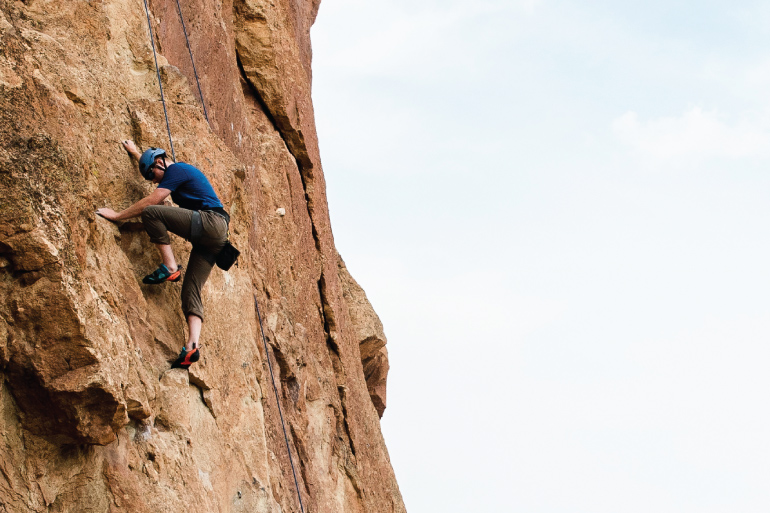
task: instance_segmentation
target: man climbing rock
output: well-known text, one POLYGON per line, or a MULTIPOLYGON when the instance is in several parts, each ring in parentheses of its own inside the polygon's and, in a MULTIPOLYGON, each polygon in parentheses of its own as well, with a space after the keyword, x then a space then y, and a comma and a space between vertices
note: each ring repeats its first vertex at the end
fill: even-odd
POLYGON ((133 141, 126 140, 121 142, 129 155, 138 161, 140 171, 144 178, 158 185, 154 192, 119 213, 107 207, 97 210, 97 214, 111 221, 120 221, 141 215, 145 230, 159 250, 163 262, 157 269, 143 278, 144 284, 159 284, 179 281, 183 270, 177 264, 170 244, 169 231, 194 243, 184 278, 181 295, 183 312, 187 320, 189 335, 187 343, 176 360, 172 364, 172 368, 187 368, 200 358, 199 337, 204 316, 201 298, 201 291, 212 269, 216 256, 225 244, 228 234, 229 217, 209 181, 202 172, 193 166, 185 163, 176 163, 167 156, 164 150, 152 147, 141 154, 133 141), (163 202, 169 195, 179 207, 164 206, 163 202))

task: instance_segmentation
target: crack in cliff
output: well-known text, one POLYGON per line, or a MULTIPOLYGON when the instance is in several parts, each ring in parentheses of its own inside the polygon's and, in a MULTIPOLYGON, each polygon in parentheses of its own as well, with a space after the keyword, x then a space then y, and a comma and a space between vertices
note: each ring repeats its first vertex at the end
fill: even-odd
MULTIPOLYGON (((254 84, 248 77, 244 68, 239 54, 236 51, 236 62, 241 77, 246 84, 249 91, 253 94, 259 105, 277 133, 280 135, 290 152, 291 153, 288 143, 284 135, 279 128, 270 110, 264 100, 261 93, 254 84)), ((297 160, 296 156, 292 153, 292 157, 297 160)), ((299 162, 297 162, 298 168, 299 166, 299 162)))
MULTIPOLYGON (((283 383, 282 389, 284 397, 288 397, 296 407, 299 401, 299 396, 300 388, 298 379, 291 367, 288 358, 278 346, 271 344, 273 351, 273 355, 275 360, 278 365, 279 375, 278 377, 281 383, 283 383)), ((268 336, 268 341, 270 340, 268 336)))
POLYGON ((338 385, 337 389, 341 404, 343 421, 345 432, 349 441, 351 452, 354 457, 356 456, 356 451, 348 421, 347 396, 347 387, 343 385, 338 385))
POLYGON ((313 216, 313 202, 310 195, 313 189, 312 164, 307 157, 304 159, 298 156, 290 139, 275 118, 272 113, 259 90, 253 81, 249 79, 239 55, 236 51, 236 59, 237 65, 240 75, 274 129, 278 133, 295 162, 302 182, 308 216, 311 223, 312 234, 317 251, 321 252, 320 240, 313 216))
POLYGON ((329 352, 330 359, 334 370, 341 410, 340 415, 342 419, 343 428, 349 442, 351 453, 355 456, 356 452, 348 420, 346 389, 346 384, 347 380, 341 357, 340 348, 335 339, 336 331, 336 322, 332 308, 327 298, 327 294, 325 278, 322 272, 318 282, 319 295, 321 302, 321 310, 320 314, 323 322, 327 348, 329 352))
POLYGON ((291 435, 294 442, 295 448, 298 458, 302 483, 305 493, 305 497, 310 496, 310 492, 308 482, 308 472, 307 463, 310 459, 306 450, 304 443, 300 437, 299 433, 296 431, 294 426, 290 426, 291 435))

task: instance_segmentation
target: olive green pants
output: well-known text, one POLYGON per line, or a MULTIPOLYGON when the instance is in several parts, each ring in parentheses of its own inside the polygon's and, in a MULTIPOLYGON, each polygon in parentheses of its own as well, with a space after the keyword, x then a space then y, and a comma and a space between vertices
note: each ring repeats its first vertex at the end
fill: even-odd
MULTIPOLYGON (((201 292, 213 266, 203 255, 202 251, 217 255, 222 248, 227 239, 228 231, 228 223, 221 215, 208 211, 201 211, 202 235, 199 241, 194 245, 185 271, 181 294, 182 306, 185 317, 193 314, 204 320, 201 292)), ((169 231, 190 241, 191 230, 192 210, 177 207, 163 206, 149 206, 142 211, 142 221, 151 241, 156 244, 170 244, 169 231)))

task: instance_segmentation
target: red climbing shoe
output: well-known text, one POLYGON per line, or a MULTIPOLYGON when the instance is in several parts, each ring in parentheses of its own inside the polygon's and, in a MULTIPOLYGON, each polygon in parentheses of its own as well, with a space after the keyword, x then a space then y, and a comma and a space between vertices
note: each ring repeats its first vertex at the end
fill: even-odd
POLYGON ((188 352, 186 348, 182 348, 180 354, 176 360, 172 363, 171 368, 179 368, 188 369, 191 364, 199 361, 200 357, 200 349, 197 347, 188 352))

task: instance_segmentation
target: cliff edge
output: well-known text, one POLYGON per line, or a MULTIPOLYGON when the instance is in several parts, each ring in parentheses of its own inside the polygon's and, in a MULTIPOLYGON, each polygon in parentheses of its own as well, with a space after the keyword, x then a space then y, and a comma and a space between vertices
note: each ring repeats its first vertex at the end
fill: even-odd
MULTIPOLYGON (((93 214, 101 206, 123 209, 152 191, 118 142, 125 139, 170 150, 144 7, 142 0, 0 0, 0 434, 0 512, 297 512, 300 508, 268 364, 272 363, 300 494, 306 512, 405 512, 380 429, 388 365, 382 324, 334 248, 311 101, 311 51, 309 34, 320 0, 180 0, 205 103, 204 114, 175 0, 148 1, 177 161, 193 163, 207 174, 231 216, 230 239, 242 252, 239 266, 225 272, 215 268, 202 293, 206 316, 202 336, 202 359, 188 371, 168 367, 184 342, 185 323, 180 306, 180 284, 143 285, 140 278, 155 268, 160 258, 137 219, 115 225, 93 214), (263 348, 255 298, 260 309, 268 350, 263 348)), ((176 237, 172 246, 182 266, 189 256, 190 244, 176 237)))

